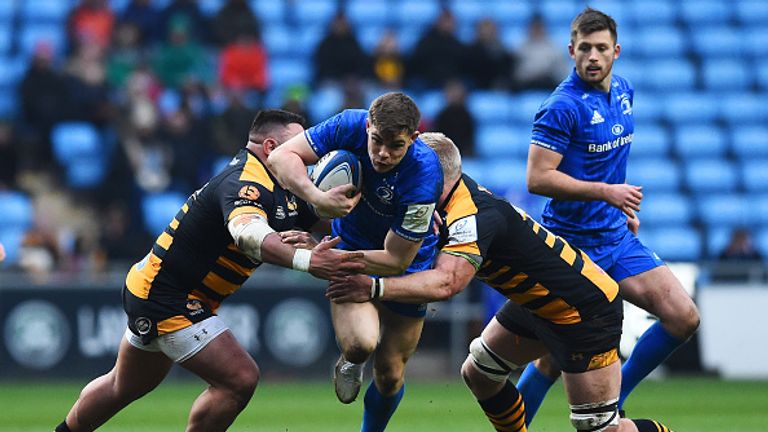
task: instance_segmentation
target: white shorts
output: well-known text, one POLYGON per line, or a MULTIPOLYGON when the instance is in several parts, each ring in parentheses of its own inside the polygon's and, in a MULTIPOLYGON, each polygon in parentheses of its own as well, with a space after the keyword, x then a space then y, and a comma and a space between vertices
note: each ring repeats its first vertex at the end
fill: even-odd
POLYGON ((134 334, 127 328, 125 335, 128 342, 133 346, 141 350, 152 352, 161 352, 177 363, 184 362, 199 352, 213 340, 228 328, 218 316, 214 316, 177 331, 159 336, 146 345, 143 344, 140 337, 134 334))

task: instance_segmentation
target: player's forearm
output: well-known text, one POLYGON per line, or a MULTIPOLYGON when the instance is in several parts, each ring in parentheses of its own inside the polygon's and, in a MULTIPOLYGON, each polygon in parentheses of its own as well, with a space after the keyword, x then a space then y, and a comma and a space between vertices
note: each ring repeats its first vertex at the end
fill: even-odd
POLYGON ((560 200, 592 201, 605 199, 605 190, 606 184, 602 182, 593 182, 576 179, 565 173, 555 170, 549 170, 545 172, 528 176, 528 192, 560 200))
POLYGON ((374 250, 372 251, 365 251, 363 260, 366 266, 363 273, 384 276, 394 276, 404 274, 411 262, 414 256, 405 257, 396 255, 384 250, 374 250))
POLYGON ((428 270, 401 277, 394 277, 384 278, 384 292, 379 300, 396 301, 406 303, 413 303, 418 304, 446 300, 462 290, 465 287, 449 272, 440 272, 436 270, 428 270))
POLYGON ((278 233, 274 233, 267 236, 264 240, 261 247, 261 261, 267 263, 281 266, 289 269, 293 268, 293 260, 296 249, 292 246, 283 243, 278 233))
POLYGON ((311 181, 307 175, 307 170, 306 166, 299 155, 291 152, 280 152, 278 148, 272 152, 268 158, 268 166, 283 187, 302 199, 308 202, 313 203, 317 202, 317 196, 320 192, 311 181))

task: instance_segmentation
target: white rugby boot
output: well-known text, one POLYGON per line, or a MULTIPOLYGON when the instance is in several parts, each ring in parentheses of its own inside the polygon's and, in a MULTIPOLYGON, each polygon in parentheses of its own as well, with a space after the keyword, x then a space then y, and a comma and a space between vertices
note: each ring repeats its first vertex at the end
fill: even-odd
POLYGON ((335 365, 333 377, 335 392, 339 401, 345 404, 353 402, 357 397, 360 391, 363 374, 364 363, 356 364, 349 362, 341 355, 335 365))

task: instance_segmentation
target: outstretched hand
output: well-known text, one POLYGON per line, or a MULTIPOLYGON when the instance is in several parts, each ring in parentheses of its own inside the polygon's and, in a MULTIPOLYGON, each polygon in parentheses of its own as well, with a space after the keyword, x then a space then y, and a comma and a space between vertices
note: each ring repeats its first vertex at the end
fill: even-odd
POLYGON ((361 275, 347 275, 347 276, 333 280, 327 289, 325 295, 328 299, 336 303, 350 303, 348 302, 363 303, 371 300, 371 287, 372 281, 369 276, 361 275))
POLYGON ((309 273, 316 277, 332 281, 345 276, 349 274, 361 271, 365 269, 365 264, 363 260, 364 253, 360 251, 345 251, 332 248, 341 241, 341 237, 330 238, 326 237, 312 249, 312 255, 310 263, 309 273))

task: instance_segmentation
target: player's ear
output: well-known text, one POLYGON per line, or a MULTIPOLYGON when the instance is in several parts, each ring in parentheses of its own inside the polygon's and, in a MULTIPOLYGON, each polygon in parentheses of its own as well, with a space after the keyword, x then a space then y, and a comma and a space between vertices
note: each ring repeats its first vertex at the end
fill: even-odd
POLYGON ((569 55, 571 58, 575 58, 575 51, 574 47, 572 43, 569 43, 568 45, 568 49, 569 55))
POLYGON ((266 138, 262 143, 262 148, 263 150, 265 155, 267 156, 279 145, 277 141, 275 139, 271 138, 266 138))
POLYGON ((415 131, 410 137, 411 141, 415 141, 419 136, 420 135, 420 131, 415 131))
POLYGON ((616 44, 615 46, 614 53, 614 59, 618 59, 620 55, 621 50, 621 46, 620 44, 616 44))

